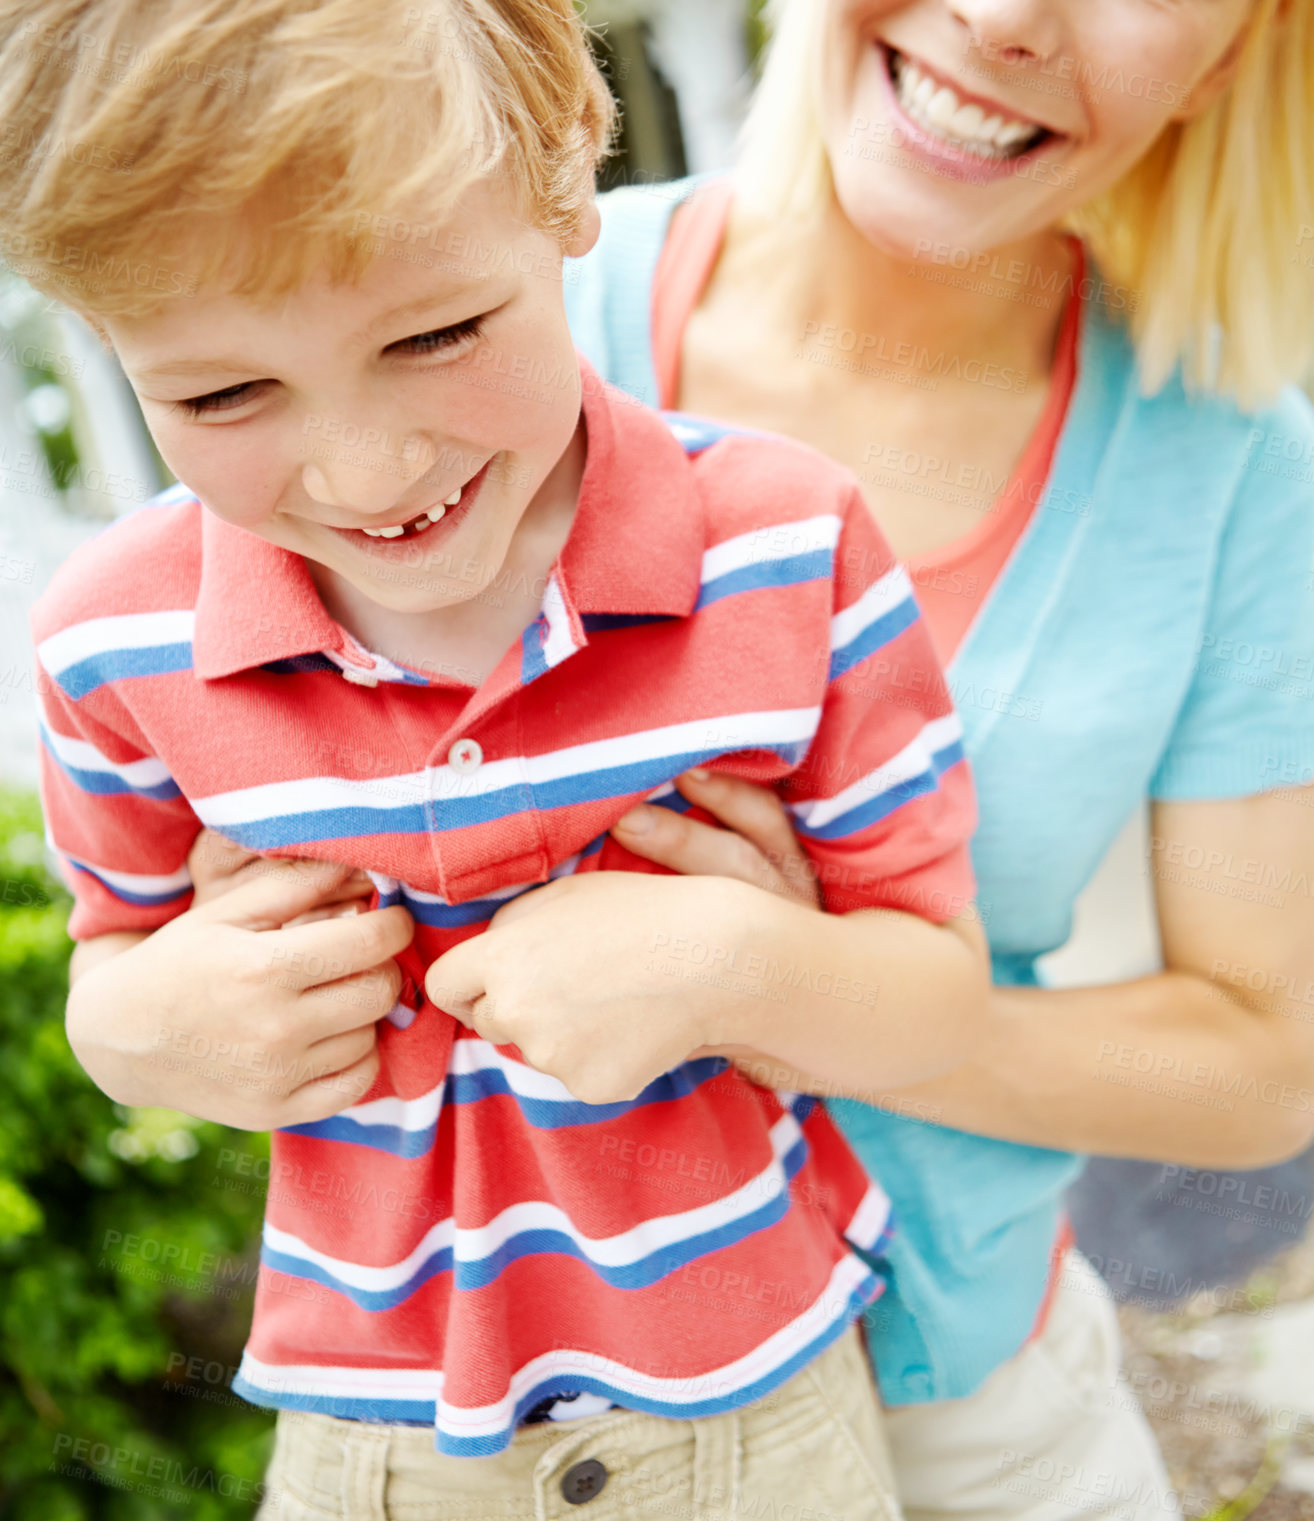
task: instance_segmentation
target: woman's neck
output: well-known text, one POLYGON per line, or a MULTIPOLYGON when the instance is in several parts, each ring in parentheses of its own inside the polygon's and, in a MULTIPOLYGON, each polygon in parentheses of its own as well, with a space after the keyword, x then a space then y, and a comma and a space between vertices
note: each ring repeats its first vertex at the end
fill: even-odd
POLYGON ((820 214, 809 221, 764 222, 734 206, 714 278, 756 293, 778 332, 787 328, 791 345, 840 344, 851 354, 855 345, 891 352, 901 344, 1007 366, 1032 375, 1048 374, 1074 270, 1074 256, 1066 236, 1052 229, 981 254, 934 243, 922 259, 895 255, 873 245, 853 225, 831 195, 820 214))

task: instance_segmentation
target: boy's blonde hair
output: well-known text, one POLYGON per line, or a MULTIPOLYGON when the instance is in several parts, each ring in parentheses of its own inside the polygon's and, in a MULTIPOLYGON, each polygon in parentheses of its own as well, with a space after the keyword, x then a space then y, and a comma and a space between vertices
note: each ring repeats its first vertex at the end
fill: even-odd
POLYGON ((10 124, 8 151, 0 152, 0 254, 31 283, 89 317, 142 314, 169 297, 217 280, 234 293, 265 301, 289 293, 321 264, 337 282, 359 279, 382 237, 403 248, 421 232, 417 217, 441 220, 464 189, 492 171, 515 192, 527 218, 564 242, 576 228, 592 193, 594 170, 610 139, 614 111, 572 0, 0 0, 0 118, 10 124))
MULTIPOLYGON (((1160 390, 1180 362, 1186 385, 1231 396, 1247 407, 1269 400, 1283 385, 1308 378, 1314 357, 1314 0, 1256 0, 1234 80, 1216 103, 1188 122, 1170 124, 1143 159, 1106 193, 1073 214, 1065 224, 1086 238, 1105 278, 1137 294, 1127 322, 1137 348, 1143 390, 1160 390)), ((818 104, 828 8, 818 0, 768 0, 773 36, 742 138, 735 184, 744 203, 766 217, 813 216, 833 190, 818 104)))

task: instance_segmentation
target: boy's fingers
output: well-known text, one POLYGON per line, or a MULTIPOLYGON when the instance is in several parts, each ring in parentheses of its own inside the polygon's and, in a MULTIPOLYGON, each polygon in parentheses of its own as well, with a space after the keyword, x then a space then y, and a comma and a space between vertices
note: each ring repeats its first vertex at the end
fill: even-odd
POLYGON ((359 1060, 327 1076, 307 1082, 294 1091, 285 1101, 284 1115, 279 1119, 279 1126, 305 1124, 328 1118, 360 1101, 374 1084, 379 1068, 379 1054, 375 1044, 359 1060))
POLYGON ((450 948, 431 964, 425 976, 425 993, 435 1006, 468 1024, 476 1002, 487 994, 487 958, 489 942, 497 939, 496 930, 489 929, 450 948))
POLYGON ((245 866, 243 877, 222 893, 194 907, 190 913, 204 922, 227 924, 250 930, 278 930, 289 920, 326 902, 326 893, 339 893, 351 875, 351 868, 328 862, 317 863, 321 869, 314 873, 301 868, 301 863, 262 860, 245 866))
POLYGON ((249 862, 258 858, 258 854, 209 829, 202 829, 194 841, 187 858, 187 868, 194 884, 199 889, 234 878, 249 862))
POLYGON ((278 974, 283 986, 301 989, 320 988, 375 968, 397 956, 411 941, 415 925, 409 913, 398 904, 386 908, 283 929, 270 936, 270 971, 278 974))
POLYGON ((316 1032, 316 1043, 354 1028, 371 1027, 388 1014, 398 1001, 404 979, 397 962, 389 959, 364 971, 305 989, 298 1000, 298 1019, 302 1022, 301 1035, 316 1032))

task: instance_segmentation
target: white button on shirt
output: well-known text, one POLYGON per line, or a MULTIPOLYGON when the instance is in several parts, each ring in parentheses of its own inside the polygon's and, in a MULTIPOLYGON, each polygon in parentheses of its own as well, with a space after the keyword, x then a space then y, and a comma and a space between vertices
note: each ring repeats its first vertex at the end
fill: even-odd
POLYGON ((478 742, 471 738, 462 738, 453 743, 448 752, 448 762, 455 771, 462 774, 469 774, 478 769, 483 759, 482 749, 478 742))

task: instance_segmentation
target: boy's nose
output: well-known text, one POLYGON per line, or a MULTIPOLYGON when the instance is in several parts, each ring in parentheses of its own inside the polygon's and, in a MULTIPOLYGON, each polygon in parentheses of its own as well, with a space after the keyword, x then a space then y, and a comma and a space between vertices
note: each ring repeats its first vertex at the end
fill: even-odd
POLYGON ((405 494, 409 485, 422 477, 435 461, 436 453, 432 445, 418 436, 412 436, 401 446, 345 449, 336 449, 332 458, 324 457, 304 463, 302 471, 303 485, 308 495, 319 504, 367 513, 384 512, 405 494))

